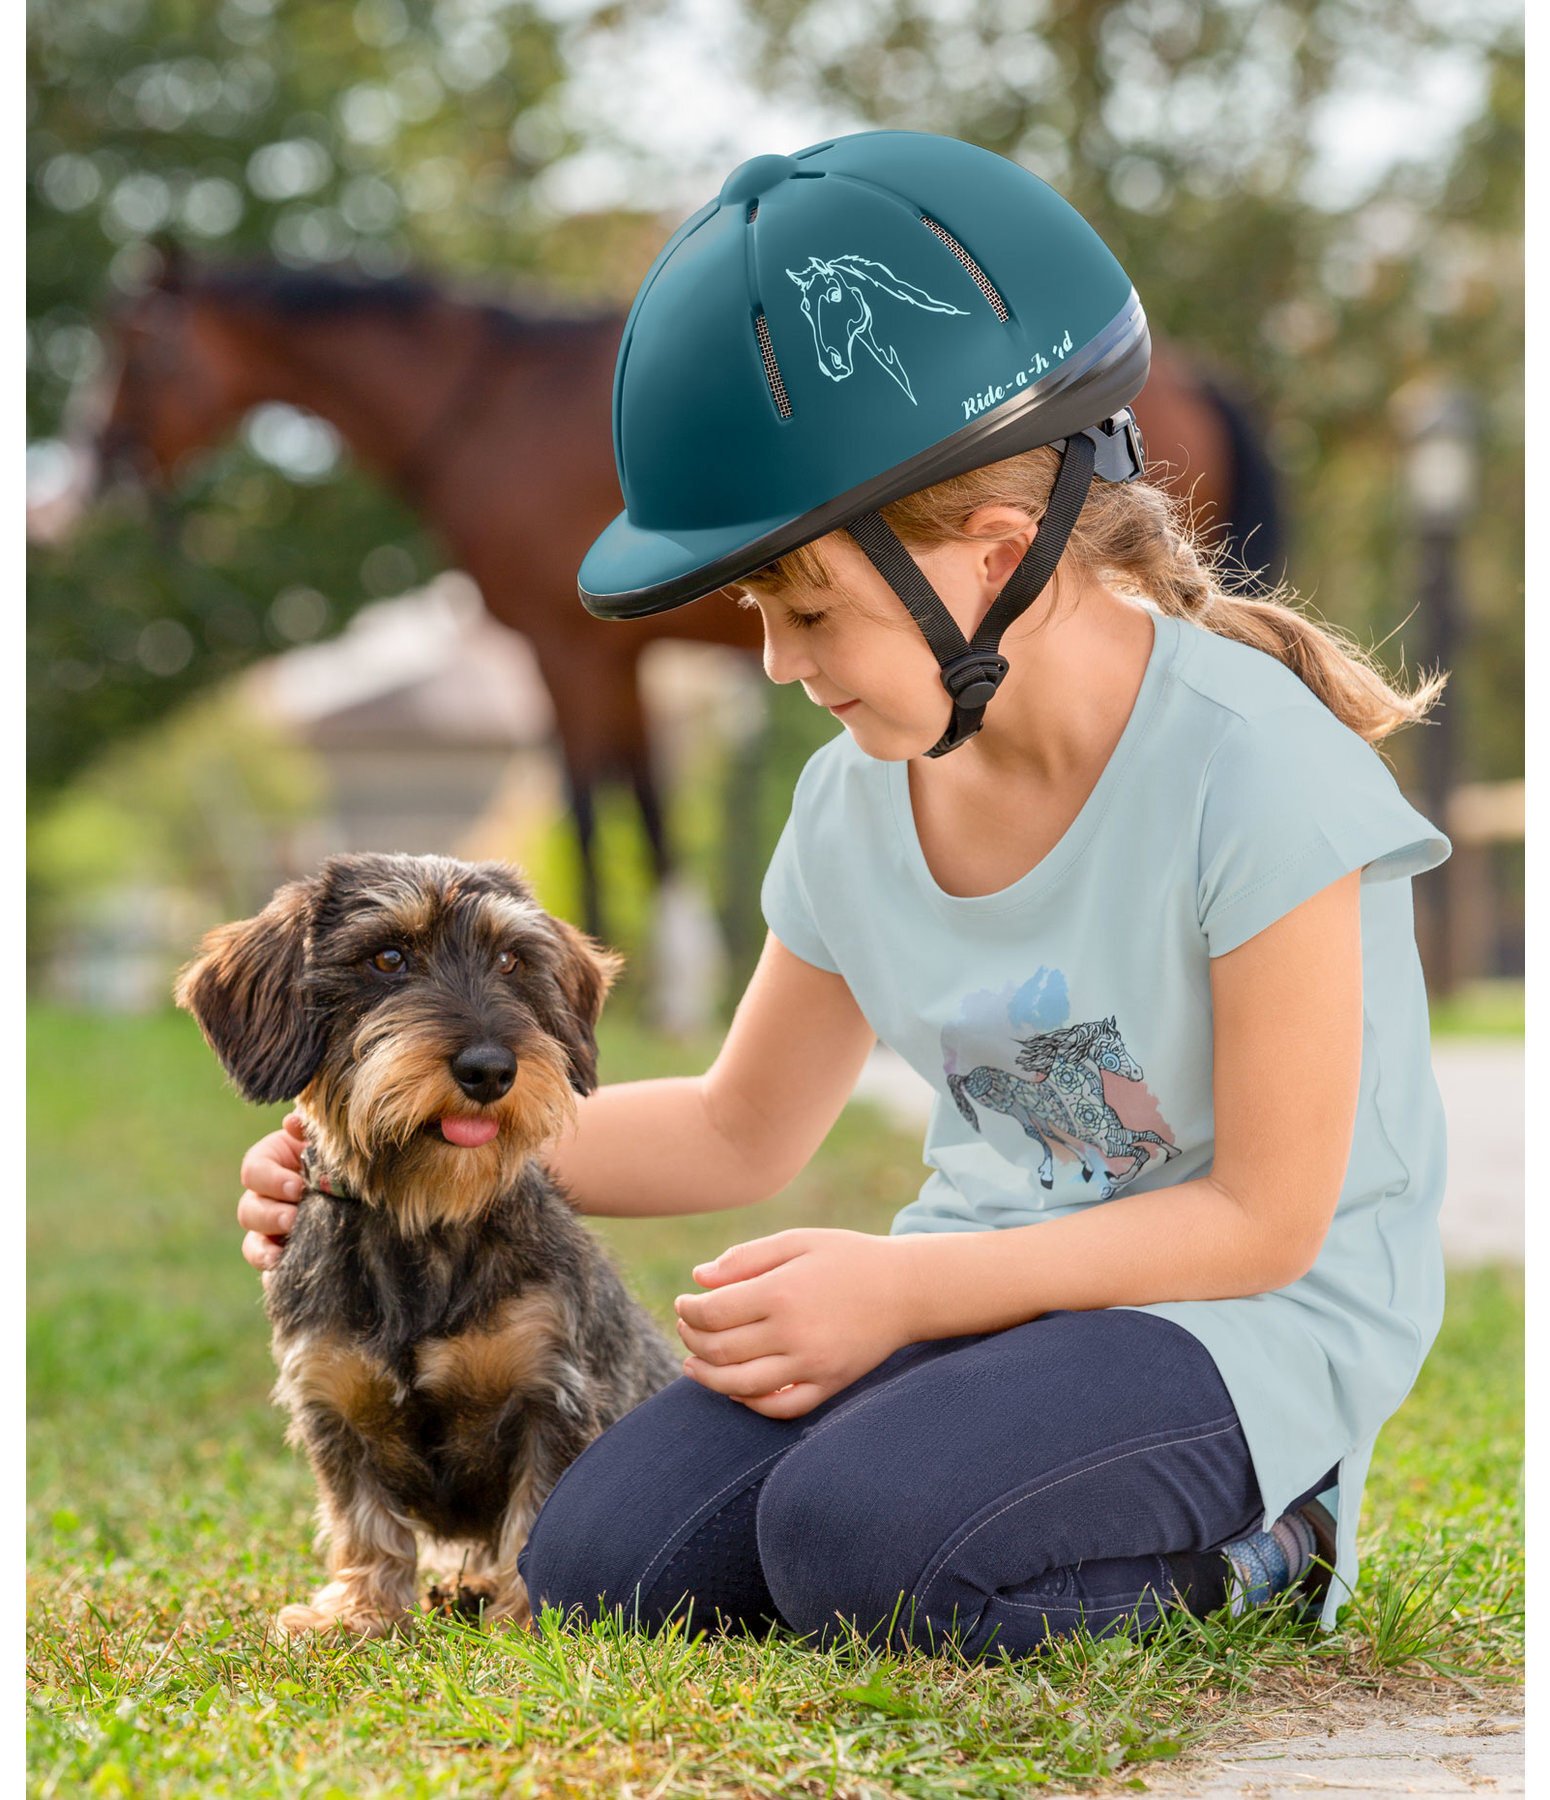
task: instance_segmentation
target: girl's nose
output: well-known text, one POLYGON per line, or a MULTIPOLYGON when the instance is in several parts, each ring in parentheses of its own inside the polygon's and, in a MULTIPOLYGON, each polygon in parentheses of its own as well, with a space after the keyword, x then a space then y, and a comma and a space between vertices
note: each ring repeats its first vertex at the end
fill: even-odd
POLYGON ((782 685, 811 678, 819 673, 818 666, 793 629, 774 625, 767 616, 764 621, 764 640, 763 663, 766 674, 772 682, 782 685))

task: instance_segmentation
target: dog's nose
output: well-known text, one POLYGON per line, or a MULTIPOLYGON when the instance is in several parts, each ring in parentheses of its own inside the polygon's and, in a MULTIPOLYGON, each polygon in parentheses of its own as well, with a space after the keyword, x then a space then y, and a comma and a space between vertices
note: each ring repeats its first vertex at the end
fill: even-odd
POLYGON ((505 1095, 513 1085, 517 1064, 516 1056, 505 1045, 492 1041, 484 1041, 465 1047, 450 1059, 451 1071, 460 1088, 468 1098, 481 1103, 491 1103, 505 1095))

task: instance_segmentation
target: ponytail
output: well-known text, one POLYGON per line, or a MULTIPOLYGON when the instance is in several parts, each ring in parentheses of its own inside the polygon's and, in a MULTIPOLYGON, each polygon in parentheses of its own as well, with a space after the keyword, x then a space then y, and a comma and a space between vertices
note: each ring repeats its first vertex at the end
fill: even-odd
POLYGON ((1407 688, 1394 684, 1367 650, 1337 628, 1314 618, 1284 583, 1262 598, 1227 592, 1218 567, 1190 531, 1182 503, 1152 484, 1137 483, 1119 487, 1096 483, 1066 552, 1079 566, 1118 589, 1151 602, 1157 610, 1273 656, 1294 672, 1325 706, 1357 735, 1374 744, 1424 717, 1436 701, 1448 677, 1438 672, 1407 688))
MULTIPOLYGON (((1227 591, 1217 562, 1191 531, 1184 504, 1149 482, 1122 485, 1094 482, 1058 568, 1073 567, 1156 610, 1266 653, 1286 665, 1342 723, 1373 745, 1427 715, 1448 679, 1438 671, 1407 688, 1393 682, 1368 651, 1339 629, 1314 618, 1283 583, 1268 596, 1250 599, 1227 591)), ((1058 452, 1046 445, 973 470, 884 506, 881 514, 904 543, 924 547, 970 536, 965 524, 983 506, 1005 506, 1042 516, 1059 466, 1058 452)), ((808 545, 790 553, 746 581, 766 591, 831 584, 819 545, 808 545)))

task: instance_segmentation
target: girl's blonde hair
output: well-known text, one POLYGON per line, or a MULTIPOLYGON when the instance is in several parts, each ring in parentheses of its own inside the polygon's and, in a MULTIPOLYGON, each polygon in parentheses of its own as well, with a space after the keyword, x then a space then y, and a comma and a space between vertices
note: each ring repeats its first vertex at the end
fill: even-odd
MULTIPOLYGON (((1448 679, 1436 672, 1407 689, 1393 683, 1368 652, 1340 630, 1315 620, 1283 583, 1265 598, 1246 598, 1225 589, 1219 560, 1194 534, 1184 504, 1155 485, 1142 481, 1121 486, 1095 481, 1061 560, 1113 588, 1175 617, 1270 654, 1290 668, 1341 722, 1372 744, 1425 717, 1448 679)), ((1058 452, 1040 447, 945 480, 881 508, 882 515, 904 543, 918 549, 970 538, 966 521, 983 506, 1004 506, 1042 517, 1058 467, 1058 452)), ((792 551, 738 584, 772 594, 798 589, 830 590, 834 577, 817 544, 792 551)))

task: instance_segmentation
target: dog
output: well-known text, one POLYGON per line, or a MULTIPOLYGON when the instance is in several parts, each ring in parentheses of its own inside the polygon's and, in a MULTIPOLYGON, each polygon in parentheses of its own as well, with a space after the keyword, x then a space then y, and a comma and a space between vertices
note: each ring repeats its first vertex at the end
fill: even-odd
POLYGON ((275 1393, 316 1476, 330 1578, 309 1604, 284 1607, 277 1622, 287 1635, 340 1626, 367 1637, 390 1631, 418 1605, 421 1545, 463 1559, 456 1600, 492 1621, 531 1618, 516 1559, 539 1507, 564 1469, 603 1429, 679 1375, 679 1359, 542 1165, 542 1147, 573 1118, 576 1099, 596 1089, 595 1023, 620 959, 541 909, 513 867, 428 856, 340 855, 325 861, 316 877, 284 885, 258 916, 212 930, 174 988, 243 1097, 259 1105, 293 1098, 306 1124, 305 1197, 265 1296, 279 1376, 275 1393))

